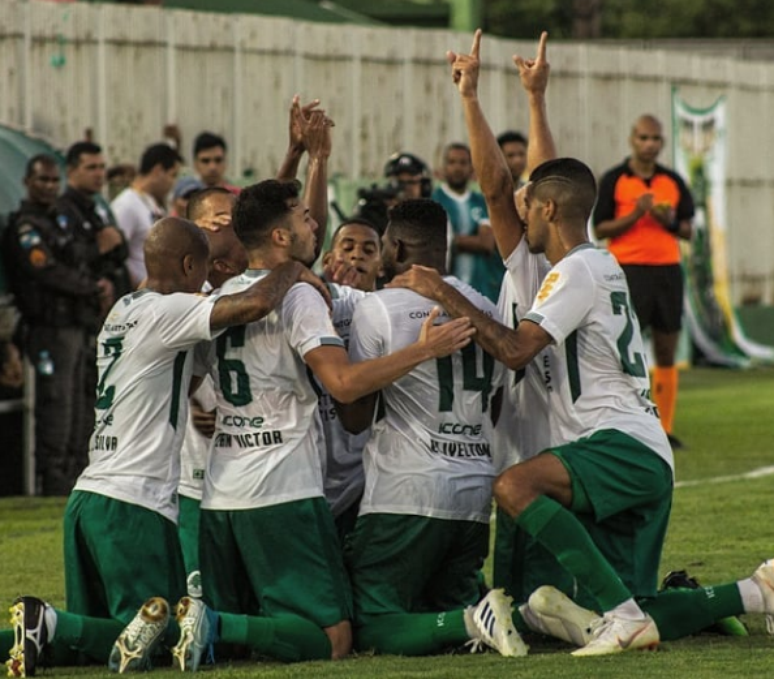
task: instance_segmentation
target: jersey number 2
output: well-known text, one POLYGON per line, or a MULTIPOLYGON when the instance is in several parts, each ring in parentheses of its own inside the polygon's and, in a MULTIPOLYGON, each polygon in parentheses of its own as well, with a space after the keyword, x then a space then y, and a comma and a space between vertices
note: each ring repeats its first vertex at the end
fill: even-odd
POLYGON ((625 373, 637 377, 645 377, 647 373, 644 359, 642 354, 638 352, 634 352, 631 358, 629 354, 630 345, 634 332, 634 328, 628 299, 626 293, 622 291, 611 292, 611 302, 614 315, 624 315, 626 322, 624 329, 617 341, 622 367, 625 373))

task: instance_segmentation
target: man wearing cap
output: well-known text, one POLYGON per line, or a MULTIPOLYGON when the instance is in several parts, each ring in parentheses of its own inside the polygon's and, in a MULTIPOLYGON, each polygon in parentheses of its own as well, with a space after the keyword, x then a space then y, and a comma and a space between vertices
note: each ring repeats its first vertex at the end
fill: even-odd
POLYGON ((418 157, 409 153, 396 153, 388 160, 384 171, 385 177, 396 183, 396 188, 401 189, 398 198, 399 203, 405 200, 430 197, 432 190, 432 181, 430 171, 426 163, 418 157))
POLYGON ((129 187, 120 193, 111 204, 111 208, 126 239, 129 252, 127 261, 132 287, 136 289, 146 276, 143 248, 147 235, 153 224, 167 214, 166 199, 176 180, 182 159, 175 149, 163 142, 149 146, 141 156, 138 175, 129 187))
POLYGON ((192 194, 205 188, 204 184, 196 177, 187 176, 179 179, 175 185, 172 193, 171 216, 186 217, 188 203, 192 194))

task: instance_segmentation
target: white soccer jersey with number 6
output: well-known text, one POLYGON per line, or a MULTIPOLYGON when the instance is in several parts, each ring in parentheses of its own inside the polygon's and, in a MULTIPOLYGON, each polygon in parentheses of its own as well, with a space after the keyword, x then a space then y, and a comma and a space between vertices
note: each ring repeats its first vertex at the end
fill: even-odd
MULTIPOLYGON (((233 510, 256 508, 324 495, 319 445, 318 399, 303 357, 307 352, 324 345, 344 346, 329 317, 329 310, 320 294, 309 284, 297 283, 289 290, 280 306, 259 321, 231 328, 215 341, 215 362, 211 371, 217 394, 217 423, 211 445, 202 501, 202 509, 233 510)), ((267 270, 249 270, 223 284, 222 294, 241 291, 267 275, 267 270)))

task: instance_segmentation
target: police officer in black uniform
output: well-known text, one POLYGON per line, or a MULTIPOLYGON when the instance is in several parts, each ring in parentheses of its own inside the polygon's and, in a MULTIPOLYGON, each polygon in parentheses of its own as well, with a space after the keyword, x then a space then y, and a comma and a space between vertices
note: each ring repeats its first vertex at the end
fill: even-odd
POLYGON ((25 351, 36 369, 35 391, 35 457, 39 491, 46 495, 65 495, 69 492, 87 455, 88 433, 93 424, 93 391, 89 396, 85 379, 86 365, 94 362, 94 355, 89 353, 89 338, 107 296, 112 296, 112 287, 107 279, 95 276, 93 265, 100 256, 96 240, 87 236, 58 215, 55 206, 60 183, 59 165, 52 156, 40 155, 29 160, 24 181, 27 188, 27 198, 11 216, 3 238, 3 255, 10 288, 22 317, 22 341, 25 351))

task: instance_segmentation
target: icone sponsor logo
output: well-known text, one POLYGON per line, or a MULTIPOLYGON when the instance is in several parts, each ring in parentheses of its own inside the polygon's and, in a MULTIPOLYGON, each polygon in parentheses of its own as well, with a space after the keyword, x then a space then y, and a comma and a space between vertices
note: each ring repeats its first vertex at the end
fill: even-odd
POLYGON ((247 417, 236 415, 226 415, 223 419, 223 425, 226 426, 240 427, 261 428, 265 420, 262 416, 247 417))
POLYGON ((481 431, 481 425, 472 425, 457 423, 452 423, 449 422, 443 423, 439 426, 439 433, 444 434, 473 435, 479 435, 481 431))

